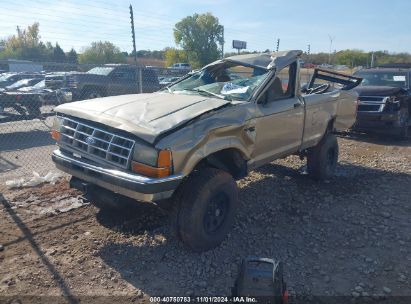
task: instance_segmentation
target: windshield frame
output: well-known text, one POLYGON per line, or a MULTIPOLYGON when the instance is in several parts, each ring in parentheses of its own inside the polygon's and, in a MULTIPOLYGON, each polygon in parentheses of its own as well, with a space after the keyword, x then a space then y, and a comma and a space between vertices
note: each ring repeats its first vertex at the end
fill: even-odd
POLYGON ((259 66, 252 65, 236 61, 222 59, 224 60, 219 60, 206 66, 199 70, 192 71, 181 78, 177 81, 163 88, 161 91, 170 93, 179 92, 188 92, 207 93, 202 87, 208 85, 221 83, 228 84, 226 83, 234 84, 232 83, 239 79, 233 79, 229 81, 221 82, 215 81, 208 84, 201 85, 193 88, 191 90, 187 89, 183 90, 173 90, 173 87, 190 78, 196 75, 201 75, 201 73, 212 71, 216 71, 223 66, 226 66, 225 69, 241 66, 241 67, 250 68, 261 70, 265 70, 263 74, 250 77, 238 78, 241 80, 246 80, 250 79, 254 77, 259 77, 263 76, 262 79, 256 79, 259 81, 249 94, 247 98, 242 99, 231 95, 232 94, 224 94, 213 92, 208 92, 210 96, 213 95, 218 98, 230 100, 252 102, 254 101, 256 94, 260 89, 271 77, 275 69, 265 69, 259 66), (195 90, 199 88, 201 90, 195 90))

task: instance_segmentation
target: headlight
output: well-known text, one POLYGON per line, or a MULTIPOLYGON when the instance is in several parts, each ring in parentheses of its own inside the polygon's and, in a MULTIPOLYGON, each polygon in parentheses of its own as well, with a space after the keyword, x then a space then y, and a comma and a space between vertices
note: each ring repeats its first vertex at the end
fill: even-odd
POLYGON ((390 98, 389 96, 388 102, 392 103, 396 104, 394 103, 398 103, 401 101, 395 96, 391 96, 390 98))
POLYGON ((146 145, 138 143, 135 143, 134 151, 133 155, 133 159, 138 162, 152 166, 156 166, 157 162, 158 155, 158 151, 155 149, 146 145))
POLYGON ((60 134, 62 123, 62 118, 57 116, 55 116, 53 121, 51 133, 51 136, 54 140, 59 141, 60 139, 60 134))
POLYGON ((394 96, 392 96, 387 99, 386 109, 385 107, 385 109, 389 111, 398 111, 400 109, 401 105, 401 101, 398 97, 394 96))
POLYGON ((171 175, 173 171, 172 156, 171 151, 167 150, 161 150, 159 151, 151 147, 138 143, 136 143, 134 149, 133 160, 131 166, 132 171, 146 176, 158 178, 165 177, 171 175))

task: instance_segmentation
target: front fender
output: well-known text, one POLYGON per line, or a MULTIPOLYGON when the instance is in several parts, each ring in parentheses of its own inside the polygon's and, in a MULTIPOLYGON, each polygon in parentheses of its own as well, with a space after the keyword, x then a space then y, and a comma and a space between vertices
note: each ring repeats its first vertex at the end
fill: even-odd
POLYGON ((164 138, 157 144, 157 148, 162 149, 172 149, 173 157, 174 172, 182 173, 187 176, 201 160, 216 152, 227 149, 237 149, 245 160, 249 160, 254 149, 255 139, 255 134, 246 131, 248 125, 251 121, 248 111, 241 110, 234 107, 229 108, 209 116, 183 128, 171 134, 164 138))

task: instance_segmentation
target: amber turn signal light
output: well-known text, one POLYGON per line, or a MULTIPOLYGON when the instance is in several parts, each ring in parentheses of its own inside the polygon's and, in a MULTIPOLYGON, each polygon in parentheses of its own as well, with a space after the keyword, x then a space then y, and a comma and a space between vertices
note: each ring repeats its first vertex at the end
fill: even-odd
POLYGON ((60 139, 60 132, 56 131, 57 130, 53 130, 49 133, 51 133, 51 136, 54 140, 59 141, 60 139))
POLYGON ((171 151, 167 150, 163 150, 159 151, 157 163, 157 167, 162 168, 170 168, 172 165, 172 155, 171 151))
POLYGON ((141 174, 145 176, 158 178, 165 177, 169 176, 171 172, 169 167, 164 167, 160 168, 154 167, 140 163, 133 161, 132 160, 131 167, 133 172, 141 174))

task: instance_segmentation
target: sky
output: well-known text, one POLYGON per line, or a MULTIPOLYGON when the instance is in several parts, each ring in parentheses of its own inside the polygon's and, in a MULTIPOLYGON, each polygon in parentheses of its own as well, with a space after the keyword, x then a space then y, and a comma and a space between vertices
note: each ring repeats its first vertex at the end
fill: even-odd
POLYGON ((256 51, 272 50, 276 48, 277 39, 280 38, 280 50, 299 49, 306 51, 310 44, 312 53, 349 49, 359 49, 367 51, 384 50, 391 52, 411 52, 411 37, 409 13, 411 9, 411 1, 403 0, 380 1, 372 0, 352 0, 338 1, 312 0, 308 1, 298 0, 291 1, 229 0, 178 0, 174 1, 142 0, 138 1, 132 0, 103 1, 95 0, 86 1, 82 0, 60 1, 53 0, 15 1, 0 0, 0 38, 6 38, 16 32, 16 26, 25 27, 35 22, 40 22, 40 34, 43 41, 58 42, 66 52, 73 48, 80 52, 93 41, 111 41, 123 51, 131 52, 132 48, 129 11, 129 3, 133 5, 135 21, 136 49, 160 50, 166 47, 176 47, 173 37, 173 26, 187 15, 210 12, 219 19, 225 30, 225 52, 232 52, 232 39, 247 41, 247 50, 256 51))

